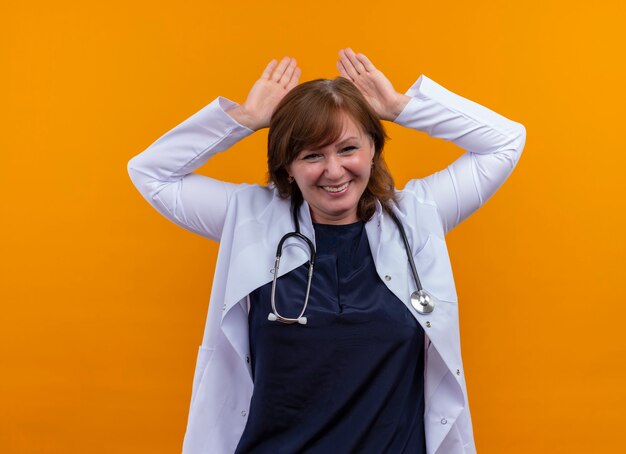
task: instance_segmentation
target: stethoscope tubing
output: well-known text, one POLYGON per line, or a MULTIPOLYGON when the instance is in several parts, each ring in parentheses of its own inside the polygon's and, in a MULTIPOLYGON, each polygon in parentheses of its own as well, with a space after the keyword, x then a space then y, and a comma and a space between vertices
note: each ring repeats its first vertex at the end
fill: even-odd
POLYGON ((271 291, 271 301, 272 311, 268 316, 269 321, 279 321, 288 324, 298 323, 303 324, 307 324, 307 319, 303 316, 308 304, 316 254, 315 247, 311 240, 299 231, 299 223, 295 222, 295 226, 298 231, 288 233, 281 238, 277 247, 275 263, 273 273, 273 281, 271 291), (304 304, 300 315, 296 318, 290 318, 281 316, 276 309, 275 298, 275 291, 283 245, 286 240, 291 237, 296 237, 305 241, 309 248, 309 267, 307 285, 304 304))
MULTIPOLYGON (((298 206, 292 201, 291 209, 295 231, 285 234, 278 243, 272 281, 271 298, 272 311, 268 316, 268 320, 273 321, 279 321, 286 324, 291 324, 298 323, 303 325, 307 324, 307 318, 304 316, 308 303, 316 255, 315 246, 311 240, 300 232, 300 228, 298 216, 298 206), (307 244, 309 249, 309 266, 307 286, 303 308, 298 317, 294 318, 284 317, 279 314, 276 308, 275 296, 275 292, 282 249, 285 241, 292 237, 299 238, 307 244)), ((411 271, 417 290, 411 294, 411 304, 418 313, 423 314, 428 314, 434 310, 435 298, 423 289, 420 281, 415 263, 411 253, 411 248, 404 228, 401 222, 391 209, 385 206, 385 210, 390 216, 398 228, 400 232, 411 271)))
POLYGON ((391 209, 386 210, 397 226, 400 232, 405 248, 405 250, 414 280, 418 292, 423 290, 418 274, 415 263, 411 254, 411 248, 407 237, 406 232, 402 224, 395 214, 391 209))

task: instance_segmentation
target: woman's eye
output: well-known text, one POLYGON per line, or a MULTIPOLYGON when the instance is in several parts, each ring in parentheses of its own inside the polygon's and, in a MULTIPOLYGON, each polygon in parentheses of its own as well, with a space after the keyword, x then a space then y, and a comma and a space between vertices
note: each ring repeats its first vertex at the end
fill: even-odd
POLYGON ((358 148, 354 146, 348 146, 350 147, 346 147, 341 150, 343 152, 348 152, 354 150, 355 150, 358 148))
POLYGON ((304 155, 302 159, 307 160, 311 160, 316 159, 320 156, 319 154, 315 154, 311 153, 311 154, 304 155))

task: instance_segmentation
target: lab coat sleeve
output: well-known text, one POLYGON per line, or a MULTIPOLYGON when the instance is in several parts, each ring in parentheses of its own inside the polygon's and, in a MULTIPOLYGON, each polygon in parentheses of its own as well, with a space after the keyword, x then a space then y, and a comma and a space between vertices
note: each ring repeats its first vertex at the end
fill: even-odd
POLYGON ((225 150, 254 131, 238 123, 226 111, 238 105, 226 98, 219 97, 159 138, 144 151, 132 158, 128 163, 127 168, 130 178, 143 197, 159 212, 174 223, 195 233, 216 241, 220 239, 230 197, 241 185, 225 182, 192 172, 203 165, 215 154, 225 150))
POLYGON ((436 204, 446 234, 483 205, 499 188, 509 176, 519 160, 525 144, 526 134, 524 126, 478 104, 453 93, 422 74, 415 83, 405 94, 412 98, 393 122, 426 133, 433 137, 450 141, 467 151, 446 168, 422 179, 410 180, 404 191, 417 191, 420 185, 430 193, 436 204))

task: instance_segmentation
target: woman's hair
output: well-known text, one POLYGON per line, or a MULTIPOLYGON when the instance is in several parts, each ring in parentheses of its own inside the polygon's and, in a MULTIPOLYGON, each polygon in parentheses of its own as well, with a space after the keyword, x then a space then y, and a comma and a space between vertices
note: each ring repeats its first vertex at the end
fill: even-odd
POLYGON ((342 76, 331 80, 325 79, 318 79, 302 83, 289 91, 277 106, 271 117, 268 138, 268 181, 274 183, 281 197, 290 198, 297 204, 302 203, 302 194, 296 183, 290 183, 287 168, 303 149, 313 150, 327 146, 337 140, 343 132, 342 113, 349 115, 362 131, 373 140, 375 151, 370 179, 357 207, 357 217, 365 222, 370 219, 374 213, 377 198, 385 208, 389 202, 396 199, 393 179, 382 156, 385 141, 388 137, 378 116, 354 84, 342 76))

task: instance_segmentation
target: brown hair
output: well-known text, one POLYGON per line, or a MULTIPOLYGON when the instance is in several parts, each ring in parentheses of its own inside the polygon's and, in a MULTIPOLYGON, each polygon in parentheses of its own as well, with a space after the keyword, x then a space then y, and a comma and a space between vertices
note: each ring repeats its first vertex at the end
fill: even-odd
POLYGON ((388 137, 378 116, 354 84, 346 78, 337 77, 333 79, 318 79, 302 83, 290 90, 277 106, 271 117, 268 138, 268 181, 274 183, 281 197, 290 198, 297 204, 302 203, 302 195, 297 185, 290 183, 287 168, 304 148, 312 150, 324 147, 336 141, 344 130, 340 117, 342 113, 348 114, 353 120, 373 141, 375 150, 370 180, 357 206, 357 218, 367 222, 375 212, 376 199, 380 201, 383 207, 388 207, 388 202, 396 200, 393 179, 382 156, 384 145, 388 137))

